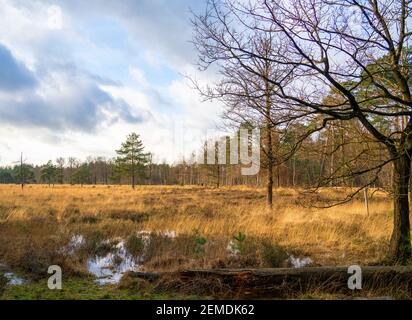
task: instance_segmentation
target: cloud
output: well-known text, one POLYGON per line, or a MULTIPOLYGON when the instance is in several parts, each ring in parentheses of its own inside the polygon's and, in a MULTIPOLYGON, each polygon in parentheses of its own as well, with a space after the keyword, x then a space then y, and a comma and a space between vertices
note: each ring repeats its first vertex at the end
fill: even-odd
MULTIPOLYGON (((101 155, 110 156, 129 132, 136 131, 143 137, 147 149, 156 153, 159 158, 174 162, 182 154, 192 151, 200 145, 200 138, 195 138, 196 134, 214 126, 219 108, 217 104, 201 103, 198 94, 188 86, 182 74, 192 74, 195 69, 192 64, 196 59, 196 53, 190 43, 191 33, 189 7, 202 7, 202 1, 178 0, 108 0, 103 2, 99 0, 72 0, 66 1, 44 0, 0 0, 0 45, 7 46, 9 55, 0 60, 0 76, 2 64, 14 65, 5 61, 14 61, 20 72, 13 73, 19 81, 5 81, 9 87, 2 87, 0 78, 0 151, 2 163, 13 160, 24 149, 30 160, 39 163, 58 156, 75 156, 83 159, 88 155, 101 155), (50 29, 48 23, 48 7, 57 4, 62 8, 62 29, 50 29), (12 149, 7 151, 4 147, 7 143, 12 149)), ((210 76, 202 73, 202 80, 209 82, 210 76)))
MULTIPOLYGON (((0 96, 0 119, 2 123, 33 127, 41 127, 62 132, 69 130, 92 131, 101 126, 112 124, 120 120, 131 123, 141 122, 147 114, 139 114, 138 109, 133 113, 130 106, 123 100, 115 98, 101 88, 105 81, 100 82, 98 77, 94 77, 72 66, 64 66, 59 68, 55 67, 51 70, 42 70, 41 75, 37 75, 38 86, 32 90, 27 90, 16 95, 13 91, 3 92, 0 96)), ((25 66, 21 64, 21 69, 25 70, 25 66)))
MULTIPOLYGON (((129 34, 129 40, 133 42, 132 45, 139 50, 142 55, 152 66, 166 65, 180 71, 186 64, 194 63, 196 59, 196 53, 190 41, 192 40, 192 30, 190 22, 190 10, 197 11, 204 7, 203 1, 177 0, 124 0, 120 1, 116 0, 108 0, 103 3, 99 0, 89 0, 89 1, 77 0, 60 2, 59 4, 62 8, 62 13, 86 25, 93 20, 92 17, 109 16, 125 27, 129 34)), ((52 0, 47 2, 52 5, 52 0)))
POLYGON ((21 62, 15 59, 11 52, 8 48, 1 44, 0 45, 0 90, 13 91, 34 87, 36 85, 36 81, 30 70, 21 62))

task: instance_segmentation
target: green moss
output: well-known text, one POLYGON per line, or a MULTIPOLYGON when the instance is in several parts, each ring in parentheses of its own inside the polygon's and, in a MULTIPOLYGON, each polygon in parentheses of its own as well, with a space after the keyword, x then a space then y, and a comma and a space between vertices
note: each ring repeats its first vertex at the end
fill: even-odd
POLYGON ((115 285, 111 285, 101 286, 97 284, 90 278, 71 278, 63 281, 63 286, 62 290, 50 290, 47 285, 47 280, 37 282, 33 282, 19 286, 6 286, 4 291, 0 295, 0 300, 147 300, 155 299, 159 300, 172 299, 194 299, 198 297, 155 294, 150 292, 150 289, 143 291, 137 291, 119 287, 115 285))

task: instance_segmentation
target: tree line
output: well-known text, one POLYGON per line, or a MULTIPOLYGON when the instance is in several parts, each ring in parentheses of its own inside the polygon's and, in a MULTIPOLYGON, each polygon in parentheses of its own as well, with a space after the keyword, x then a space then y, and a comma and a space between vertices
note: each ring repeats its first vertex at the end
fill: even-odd
MULTIPOLYGON (((73 157, 51 160, 44 164, 34 166, 29 164, 21 163, 12 166, 0 167, 0 184, 32 184, 41 183, 51 185, 61 184, 84 185, 104 185, 117 184, 134 186, 139 185, 194 185, 216 187, 242 185, 261 187, 267 186, 268 180, 269 163, 265 148, 267 148, 266 135, 261 135, 261 169, 258 174, 251 176, 245 176, 241 174, 242 164, 230 164, 229 158, 225 164, 219 164, 217 160, 212 164, 198 164, 195 152, 190 156, 173 164, 165 163, 154 163, 152 153, 144 151, 143 143, 136 133, 130 134, 117 152, 118 156, 113 158, 95 157, 89 157, 83 161, 73 157)), ((362 143, 356 144, 355 140, 359 138, 356 130, 348 130, 340 125, 333 126, 329 125, 322 133, 311 139, 305 140, 297 151, 286 161, 282 161, 272 167, 273 187, 302 187, 309 188, 318 186, 322 178, 340 169, 353 154, 357 154, 362 148, 362 143), (338 145, 348 145, 339 152, 334 152, 338 145)), ((288 137, 282 139, 276 134, 272 133, 272 154, 275 159, 280 158, 285 151, 292 147, 294 136, 299 136, 299 131, 307 129, 301 126, 290 128, 288 137)), ((370 180, 368 177, 354 177, 331 180, 328 186, 357 187, 362 186, 370 180)), ((373 186, 381 188, 388 188, 391 183, 391 166, 387 165, 380 173, 373 186)), ((358 164, 357 171, 368 165, 373 160, 367 153, 358 164)), ((225 152, 229 153, 230 143, 228 136, 228 141, 225 152)), ((204 152, 201 145, 196 154, 204 152)))

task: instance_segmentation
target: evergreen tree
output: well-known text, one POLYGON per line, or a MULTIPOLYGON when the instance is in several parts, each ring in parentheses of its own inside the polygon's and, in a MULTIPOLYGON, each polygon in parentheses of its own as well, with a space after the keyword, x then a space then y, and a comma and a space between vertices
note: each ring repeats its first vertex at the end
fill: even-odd
POLYGON ((132 187, 135 188, 136 181, 136 177, 143 174, 143 168, 147 165, 150 154, 144 153, 144 147, 139 135, 132 133, 128 135, 126 141, 122 144, 120 149, 115 152, 119 155, 116 159, 116 163, 121 173, 126 175, 131 178, 132 187))
POLYGON ((53 182, 54 184, 57 174, 57 169, 53 164, 51 160, 49 160, 47 164, 41 169, 41 180, 48 183, 49 185, 50 186, 53 182))
POLYGON ((19 183, 23 181, 25 185, 25 183, 35 182, 35 180, 33 168, 31 165, 24 164, 22 165, 17 165, 13 167, 12 174, 15 183, 19 183))
POLYGON ((90 169, 87 163, 83 163, 74 173, 73 176, 73 180, 74 182, 82 185, 85 184, 90 183, 90 169))

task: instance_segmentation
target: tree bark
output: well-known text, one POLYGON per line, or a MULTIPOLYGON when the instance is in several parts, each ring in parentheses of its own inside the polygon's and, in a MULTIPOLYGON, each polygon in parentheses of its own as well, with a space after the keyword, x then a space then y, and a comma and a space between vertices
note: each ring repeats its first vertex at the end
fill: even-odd
MULTIPOLYGON (((203 286, 207 293, 217 297, 244 298, 260 298, 289 297, 296 293, 310 292, 321 287, 324 292, 333 293, 350 294, 354 292, 348 288, 348 280, 351 275, 346 267, 307 267, 306 268, 242 269, 185 270, 174 272, 158 272, 154 273, 136 272, 128 272, 129 276, 152 282, 174 279, 178 281, 178 286, 196 285, 203 286)), ((411 292, 412 288, 412 268, 397 266, 367 266, 361 268, 362 274, 362 289, 374 291, 391 287, 402 287, 411 292)))
POLYGON ((269 124, 267 126, 267 131, 268 159, 267 182, 267 206, 272 209, 273 201, 273 160, 272 141, 271 128, 269 124))
POLYGON ((132 169, 132 188, 135 189, 135 169, 133 164, 132 169))
MULTIPOLYGON (((274 161, 273 150, 272 127, 272 113, 271 115, 272 107, 272 96, 271 98, 273 87, 269 83, 267 79, 270 75, 271 67, 270 63, 266 62, 264 72, 266 78, 264 82, 265 88, 265 114, 267 146, 267 206, 272 209, 273 201, 273 171, 274 161)), ((265 46, 265 50, 269 50, 269 46, 265 46)))
POLYGON ((394 263, 405 264, 411 257, 410 219, 409 218, 409 206, 408 191, 409 185, 411 164, 410 163, 410 158, 406 153, 394 162, 393 178, 394 190, 394 224, 392 236, 391 236, 389 257, 394 263))

